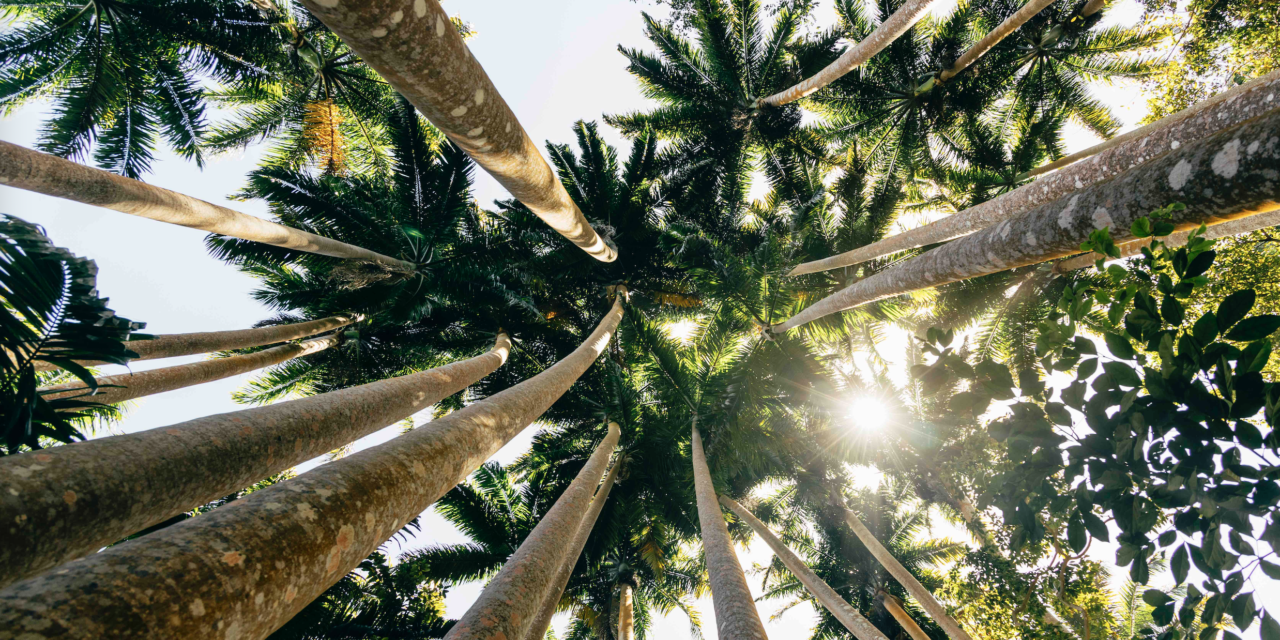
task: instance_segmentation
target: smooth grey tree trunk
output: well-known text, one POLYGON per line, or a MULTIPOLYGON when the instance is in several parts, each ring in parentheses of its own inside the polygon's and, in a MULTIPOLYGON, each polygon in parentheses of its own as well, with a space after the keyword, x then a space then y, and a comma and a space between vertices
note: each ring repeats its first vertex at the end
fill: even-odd
POLYGON ((321 466, 298 477, 255 492, 229 505, 0 590, 0 628, 36 631, 66 640, 147 636, 172 638, 223 637, 256 640, 266 637, 373 552, 384 541, 467 476, 537 418, 587 370, 607 346, 623 313, 620 298, 585 342, 572 353, 533 378, 384 443, 321 466))
POLYGON ((735 552, 714 489, 698 429, 695 424, 692 430, 692 460, 698 512, 708 576, 712 592, 718 639, 723 640, 768 640, 761 622, 743 572, 735 552))
POLYGON ((214 233, 290 249, 334 257, 379 262, 399 271, 412 271, 417 267, 412 263, 242 213, 181 194, 6 142, 0 142, 0 184, 109 209, 128 214, 214 233))
POLYGON ((133 373, 127 373, 97 378, 98 390, 89 396, 89 388, 79 381, 42 388, 40 392, 50 399, 83 396, 81 400, 104 404, 114 404, 138 398, 223 379, 322 351, 337 345, 340 339, 336 334, 293 344, 281 345, 250 354, 204 360, 200 362, 133 373))
POLYGON ((719 495, 719 501, 749 524, 797 579, 810 593, 823 606, 851 633, 859 640, 889 640, 883 634, 817 575, 808 566, 777 538, 769 528, 742 505, 724 495, 719 495))
POLYGON ((1093 231, 1109 227, 1117 243, 1132 239, 1131 222, 1171 203, 1183 203, 1187 208, 1172 214, 1176 232, 1216 221, 1228 221, 1276 209, 1280 200, 1280 111, 1276 110, 1179 149, 1131 169, 1112 180, 1081 189, 1072 195, 1029 210, 986 229, 954 241, 883 270, 819 301, 773 329, 776 334, 834 313, 896 295, 1073 255, 1093 231))
POLYGON ((17 524, 0 532, 0 586, 31 576, 62 563, 92 553, 109 544, 200 505, 222 497, 400 421, 474 384, 506 362, 511 341, 500 333, 492 350, 482 355, 426 371, 287 402, 201 418, 165 427, 0 458, 0 484, 11 490, 0 492, 0 521, 17 524))
MULTIPOLYGON (((131 340, 126 345, 128 349, 138 354, 131 362, 255 347, 298 339, 346 326, 358 320, 358 316, 334 316, 317 320, 242 330, 159 335, 150 340, 131 340)), ((56 370, 56 366, 42 361, 36 364, 36 371, 56 370)), ((76 361, 85 366, 108 364, 101 361, 76 361)))
POLYGON ((571 547, 564 542, 573 539, 582 528, 594 494, 601 480, 620 435, 617 423, 610 423, 608 433, 570 485, 524 540, 472 605, 445 636, 445 640, 488 640, 492 638, 524 638, 537 621, 537 615, 544 601, 554 589, 556 577, 565 563, 576 558, 569 558, 571 547))
POLYGON ((913 640, 932 640, 911 617, 902 605, 901 601, 893 595, 884 592, 880 592, 879 596, 885 608, 905 631, 910 635, 913 640))
POLYGON ((1280 89, 1280 71, 1275 71, 1153 123, 1071 156, 1073 164, 1010 192, 932 223, 892 236, 849 252, 803 264, 792 270, 788 275, 799 275, 854 265, 905 250, 946 241, 978 231, 1033 209, 1053 202, 1083 188, 1112 179, 1142 164, 1176 151, 1180 148, 1267 113, 1277 107, 1277 93, 1280 89), (1088 162, 1075 162, 1091 156, 1088 162))
MULTIPOLYGON (((1239 235, 1280 225, 1280 205, 1275 210, 1255 214, 1248 217, 1224 222, 1207 227, 1204 238, 1215 239, 1239 235)), ((1111 259, 1094 253, 1087 253, 1064 260, 1054 265, 1054 271, 1060 274, 1093 266, 1098 258, 1111 259)), ((1122 257, 1130 257, 1139 254, 1142 248, 1150 245, 1153 239, 1145 238, 1118 245, 1122 257)), ((1167 247, 1178 247, 1185 245, 1194 229, 1187 229, 1161 239, 1167 247)))
POLYGON ((888 551, 848 508, 837 498, 833 498, 833 505, 841 509, 845 516, 846 521, 857 537, 875 558, 907 591, 925 610, 952 640, 973 640, 946 611, 927 589, 888 551))
POLYGON ((1046 7, 1054 2, 1054 0, 1031 0, 970 48, 955 62, 951 68, 940 73, 938 77, 939 82, 945 82, 957 75, 987 52, 1006 37, 1028 21, 1046 7))
POLYGON ((543 598, 534 622, 525 636, 526 640, 543 640, 561 600, 564 591, 571 576, 575 565, 606 502, 622 463, 621 458, 614 463, 601 486, 593 498, 590 506, 569 547, 569 554, 561 565, 552 583, 553 587, 543 598))
POLYGON ((848 49, 836 60, 816 74, 785 90, 757 101, 757 106, 765 104, 779 106, 793 102, 811 94, 830 84, 863 64, 898 38, 913 26, 923 16, 934 0, 908 0, 864 39, 848 49))
POLYGON ((548 225, 598 260, 608 262, 616 259, 616 251, 599 236, 575 204, 477 60, 472 55, 437 0, 359 0, 303 0, 303 4, 428 119, 548 225))

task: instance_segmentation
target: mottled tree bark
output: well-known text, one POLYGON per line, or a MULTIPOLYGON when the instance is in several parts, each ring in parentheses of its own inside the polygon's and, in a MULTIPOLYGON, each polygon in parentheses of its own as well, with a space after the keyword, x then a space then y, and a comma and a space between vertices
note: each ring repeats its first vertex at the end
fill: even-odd
POLYGON ((617 640, 634 640, 634 623, 633 586, 629 583, 623 582, 618 585, 619 591, 618 599, 619 606, 616 636, 617 640))
POLYGON ((259 490, 226 506, 0 590, 0 640, 48 638, 112 638, 123 637, 260 639, 267 636, 363 560, 391 535, 471 473, 553 404, 605 349, 622 315, 620 299, 578 349, 535 377, 380 445, 326 464, 296 478, 259 490))
POLYGON ((552 582, 553 588, 544 596, 533 624, 525 636, 526 640, 543 640, 579 557, 606 502, 622 463, 620 459, 615 462, 592 500, 591 504, 569 547, 569 552, 552 582))
POLYGON ((302 3, 429 120, 549 226, 594 257, 607 262, 616 259, 616 252, 598 235, 574 203, 485 72, 451 24, 449 17, 435 0, 306 0, 302 3))
POLYGON ((813 76, 781 92, 757 100, 757 107, 764 104, 779 106, 793 102, 811 94, 830 84, 863 64, 894 41, 913 26, 923 15, 934 0, 907 0, 900 8, 864 39, 848 49, 836 60, 813 76))
POLYGON ((473 604, 445 636, 446 640, 488 640, 492 638, 524 638, 536 621, 537 614, 544 600, 554 588, 554 580, 560 569, 570 558, 566 540, 572 540, 582 526, 594 493, 605 471, 620 434, 617 423, 610 423, 607 435, 569 486, 510 557, 473 604))
POLYGON ((843 254, 803 264, 792 270, 788 275, 798 275, 849 266, 908 249, 946 241, 986 228, 1032 209, 1052 202, 1083 188, 1112 179, 1144 163, 1177 151, 1184 146, 1267 113, 1280 105, 1280 71, 1276 71, 1144 127, 1063 159, 1093 157, 1087 162, 1078 162, 1015 190, 937 221, 893 236, 843 254))
POLYGON ((473 384, 505 363, 511 342, 500 334, 493 349, 476 357, 421 372, 282 403, 196 419, 171 426, 0 458, 0 484, 13 491, 0 492, 0 522, 10 523, 0 534, 0 587, 87 554, 184 511, 217 499, 402 420, 473 384))
MULTIPOLYGON (((1243 234, 1280 225, 1280 207, 1276 210, 1256 213, 1251 216, 1208 226, 1202 237, 1216 239, 1243 234)), ((1054 271, 1060 274, 1092 266, 1098 258, 1111 259, 1094 253, 1089 253, 1064 260, 1054 265, 1054 271)), ((1139 254, 1142 248, 1150 245, 1153 238, 1145 238, 1118 245, 1122 257, 1129 257, 1139 254)), ((1178 247, 1185 245, 1195 228, 1177 232, 1161 239, 1167 247, 1178 247)))
POLYGON ((891 296, 1076 254, 1079 246, 1095 230, 1110 227, 1112 237, 1119 243, 1133 238, 1129 228, 1135 219, 1176 201, 1187 206, 1172 217, 1176 232, 1214 221, 1227 221, 1278 208, 1280 195, 1280 110, 1276 110, 1135 167, 1110 181, 1091 186, 881 271, 821 300, 772 330, 778 333, 837 312, 891 296))
POLYGON ((842 502, 840 498, 833 498, 833 505, 843 510, 846 521, 862 543, 875 558, 916 600, 952 640, 973 640, 946 611, 927 589, 909 572, 892 555, 842 502))
POLYGON ((884 607, 905 631, 910 635, 913 640, 932 640, 910 616, 904 609, 900 600, 894 596, 883 591, 877 594, 884 607))
POLYGON ((724 495, 719 495, 719 501, 749 524, 752 528, 768 545, 782 562, 813 596, 822 605, 859 640, 888 640, 885 635, 873 625, 828 585, 785 545, 780 541, 766 525, 740 504, 724 495))
POLYGON ((768 640, 761 622, 743 572, 733 547, 724 518, 717 500, 698 429, 695 424, 692 430, 692 461, 698 512, 708 575, 713 598, 718 637, 722 640, 768 640))
POLYGON ((218 380, 248 372, 321 351, 337 345, 340 337, 332 335, 293 344, 281 345, 250 354, 204 360, 200 362, 133 373, 127 373, 97 378, 98 390, 91 395, 86 395, 89 390, 83 382, 78 381, 39 389, 49 399, 84 395, 83 400, 104 404, 112 404, 218 380))
MULTIPOLYGON (((132 340, 126 346, 138 355, 131 362, 262 346, 306 337, 345 326, 356 321, 357 317, 334 316, 326 318, 304 322, 241 330, 160 335, 148 340, 132 340)), ((50 363, 40 362, 36 364, 37 372, 58 369, 50 363)), ((108 364, 101 361, 76 361, 85 366, 108 364)))
POLYGON ((1031 0, 970 48, 955 62, 951 68, 941 72, 938 77, 939 82, 945 82, 957 75, 969 66, 997 44, 1053 2, 1055 0, 1031 0))
POLYGON ((414 264, 341 242, 251 216, 181 194, 6 142, 0 142, 0 184, 109 209, 137 216, 246 240, 333 257, 380 262, 399 271, 414 271, 414 264))

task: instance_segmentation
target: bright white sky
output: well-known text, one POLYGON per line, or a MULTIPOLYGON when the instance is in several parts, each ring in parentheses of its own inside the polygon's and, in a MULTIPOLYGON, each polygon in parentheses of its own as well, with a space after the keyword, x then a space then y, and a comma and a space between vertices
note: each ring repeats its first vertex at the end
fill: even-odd
MULTIPOLYGON (((663 13, 644 2, 625 0, 448 0, 445 9, 471 23, 479 34, 468 44, 535 141, 573 142, 570 126, 576 121, 647 107, 616 46, 651 48, 643 36, 640 10, 663 13)), ((56 243, 97 261, 100 268, 99 286, 120 315, 148 323, 148 333, 171 333, 244 328, 272 314, 249 296, 255 281, 209 256, 202 244, 204 233, 0 186, 0 211, 43 225, 56 243)), ((161 151, 148 182, 263 217, 264 204, 227 201, 258 162, 262 149, 253 147, 244 153, 215 158, 202 170, 168 152, 161 151)), ((230 393, 252 377, 248 375, 147 398, 137 403, 122 426, 126 432, 150 429, 206 415, 244 408, 231 402, 230 393)), ((796 607, 777 620, 769 621, 782 602, 764 602, 759 605, 770 636, 778 640, 807 639, 817 616, 809 606, 796 607)), ((32 147, 48 107, 37 103, 0 121, 0 139, 32 147)), ((1099 94, 1129 129, 1145 115, 1144 100, 1133 86, 1099 87, 1099 94)), ((424 530, 404 548, 466 541, 452 526, 430 512, 424 514, 424 530)), ((481 584, 455 586, 447 598, 448 616, 458 618, 480 592, 481 584)), ((687 620, 678 612, 658 621, 650 638, 672 639, 689 637, 687 620)), ((477 196, 481 204, 509 196, 487 174, 477 169, 477 196)), ((507 464, 528 449, 533 428, 516 438, 494 457, 507 464)), ((1134 0, 1120 0, 1109 12, 1108 20, 1132 24, 1140 12, 1134 0)), ((745 567, 769 562, 770 552, 758 539, 740 557, 745 567)), ((709 597, 698 603, 707 637, 714 637, 714 614, 709 597)), ((1069 151, 1091 146, 1097 140, 1076 128, 1069 137, 1069 151)), ((357 449, 371 446, 397 435, 395 426, 357 442, 357 449)), ((819 27, 833 24, 832 0, 823 0, 815 18, 819 27)), ((198 360, 195 356, 136 364, 136 371, 198 360)), ((625 151, 625 140, 601 122, 604 138, 625 151)), ((901 352, 904 336, 895 336, 882 346, 883 354, 901 352)), ((873 487, 878 475, 867 469, 859 483, 873 487)), ((956 528, 942 525, 935 534, 961 538, 956 528)), ((561 614, 553 624, 562 633, 568 616, 561 614)), ((947 11, 955 0, 940 0, 938 10, 947 11)), ((752 577, 752 588, 758 593, 759 577, 752 577)), ((1257 638, 1256 624, 1248 637, 1257 638)))

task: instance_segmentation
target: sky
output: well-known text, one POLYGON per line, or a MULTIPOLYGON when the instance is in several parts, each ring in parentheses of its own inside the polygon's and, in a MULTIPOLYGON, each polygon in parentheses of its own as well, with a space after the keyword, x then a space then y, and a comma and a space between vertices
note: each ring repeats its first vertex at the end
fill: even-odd
MULTIPOLYGON (((644 109, 648 106, 617 48, 618 44, 652 50, 643 36, 642 9, 661 16, 661 7, 629 0, 446 0, 444 9, 470 23, 478 33, 468 45, 535 141, 573 142, 571 126, 579 119, 599 121, 605 140, 625 151, 626 141, 600 119, 602 114, 644 109)), ((55 243, 98 261, 100 289, 120 316, 147 323, 150 334, 242 329, 273 314, 253 299, 254 280, 211 257, 202 245, 205 233, 0 186, 0 211, 43 225, 55 243)), ((202 168, 161 150, 147 182, 254 215, 267 216, 263 203, 227 200, 243 186, 244 176, 255 167, 263 149, 257 147, 213 158, 202 168)), ((231 401, 230 393, 253 377, 248 374, 136 401, 120 428, 126 432, 156 428, 211 414, 243 409, 231 401)), ((797 606, 774 621, 779 601, 758 605, 770 637, 779 640, 808 638, 817 615, 809 605, 797 606)), ((35 103, 0 121, 0 139, 31 147, 49 107, 35 103)), ((1144 101, 1133 84, 1097 88, 1100 97, 1130 129, 1145 115, 1144 101)), ((390 552, 466 541, 456 529, 429 511, 423 517, 423 531, 404 544, 390 543, 390 552)), ((684 614, 677 613, 658 619, 650 637, 673 640, 690 637, 684 614)), ((481 591, 482 584, 454 586, 446 600, 448 617, 459 617, 481 591)), ((476 198, 483 204, 510 196, 490 177, 477 169, 476 198)), ((535 428, 527 429, 494 457, 507 464, 527 450, 535 428)), ((1134 0, 1118 0, 1108 12, 1108 21, 1127 23, 1135 21, 1140 10, 1134 0)), ((739 555, 745 568, 768 563, 771 553, 758 539, 739 555)), ((1069 152, 1097 143, 1097 139, 1077 126, 1067 136, 1069 152)), ((714 615, 709 597, 697 602, 708 637, 714 637, 714 615)), ((832 0, 822 0, 814 19, 820 28, 834 24, 832 0)), ((395 426, 356 442, 356 450, 383 442, 399 433, 395 426)), ((201 356, 135 363, 133 371, 197 361, 201 356)), ((905 346, 905 336, 891 336, 881 352, 895 354, 905 346)), ((932 534, 963 538, 962 531, 941 523, 932 534)), ((863 469, 857 482, 874 487, 879 474, 863 469)), ((552 624, 559 635, 568 621, 563 613, 552 624)), ((954 2, 940 0, 934 11, 947 11, 954 2)), ((759 576, 748 579, 758 596, 759 576)), ((123 370, 107 367, 105 374, 123 370)))

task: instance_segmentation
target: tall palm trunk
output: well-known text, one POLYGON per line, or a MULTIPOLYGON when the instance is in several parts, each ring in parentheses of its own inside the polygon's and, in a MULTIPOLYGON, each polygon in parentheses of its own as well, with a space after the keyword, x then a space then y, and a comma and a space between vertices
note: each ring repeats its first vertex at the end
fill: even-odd
POLYGON ((692 461, 698 512, 708 576, 712 592, 718 636, 721 640, 768 640, 743 573, 735 552, 716 496, 696 422, 692 429, 692 461))
POLYGON ((973 640, 946 611, 927 589, 886 549, 852 512, 845 507, 839 497, 832 495, 832 504, 843 511, 847 523, 858 538, 873 556, 921 605, 952 640, 973 640))
POLYGON ((569 552, 552 582, 553 587, 544 597, 533 623, 524 637, 528 640, 542 640, 545 636, 577 561, 606 502, 623 462, 619 459, 614 464, 593 499, 569 547, 569 552))
POLYGON ((882 633, 837 593, 774 535, 768 527, 740 504, 724 495, 719 495, 719 501, 749 524, 756 533, 764 540, 783 563, 814 597, 819 602, 859 640, 888 640, 882 633))
POLYGON ((137 216, 285 248, 340 258, 373 261, 385 264, 399 271, 413 271, 414 264, 341 242, 251 216, 178 193, 5 142, 0 142, 0 184, 109 209, 137 216))
POLYGON ((960 73, 1005 38, 1028 21, 1055 0, 1031 0, 970 48, 948 69, 941 72, 938 77, 938 82, 945 82, 952 78, 960 73))
POLYGON ((218 380, 249 372, 296 358, 319 352, 337 345, 340 339, 336 334, 293 344, 287 344, 249 354, 205 360, 200 362, 133 373, 128 373, 97 378, 98 390, 91 395, 85 395, 88 391, 83 382, 67 383, 40 389, 46 398, 61 398, 84 395, 84 400, 104 404, 112 404, 218 380))
MULTIPOLYGON (((317 320, 250 329, 226 331, 160 335, 148 340, 132 340, 125 346, 139 355, 130 362, 255 347, 298 339, 346 326, 356 321, 359 317, 333 316, 317 320)), ((41 362, 36 365, 37 372, 58 369, 55 365, 41 362)), ((78 361, 80 365, 88 366, 107 364, 101 361, 78 361)))
POLYGON ((1177 202, 1187 206, 1171 215, 1176 232, 1207 222, 1232 220, 1280 208, 1280 183, 1274 179, 1275 166, 1280 165, 1280 145, 1272 142, 1280 133, 1280 108, 1269 113, 1211 136, 1141 165, 1112 180, 1089 187, 883 270, 819 301, 787 321, 771 328, 776 334, 833 313, 892 296, 1075 254, 1094 230, 1110 228, 1112 238, 1121 243, 1132 238, 1131 225, 1137 218, 1149 215, 1156 208, 1177 202))
POLYGON ((1280 71, 1275 71, 1158 121, 1052 163, 1049 168, 1075 163, 1027 185, 929 224, 893 236, 843 254, 803 264, 792 270, 788 275, 799 275, 853 265, 909 249, 950 240, 988 227, 1040 206, 1051 203, 1085 187, 1109 180, 1141 164, 1161 157, 1189 144, 1264 114, 1276 108, 1273 96, 1280 87, 1280 71), (1089 156, 1096 156, 1089 162, 1075 162, 1089 156))
MULTIPOLYGON (((1213 239, 1234 236, 1280 225, 1280 209, 1272 211, 1208 226, 1202 237, 1213 239)), ((1060 274, 1092 266, 1100 256, 1094 253, 1088 253, 1061 261, 1054 266, 1054 271, 1060 274)), ((1153 238, 1146 238, 1118 245, 1122 257, 1134 256, 1141 252, 1142 248, 1150 246, 1153 238)), ((1193 230, 1185 230, 1161 239, 1167 247, 1177 247, 1185 245, 1193 230)))
POLYGON ((303 4, 403 96, 521 202, 556 231, 600 261, 614 261, 617 252, 603 241, 579 210, 456 30, 437 0, 415 0, 411 5, 400 0, 366 0, 359 2, 340 2, 336 0, 304 0, 303 4))
POLYGON ((196 419, 171 426, 0 458, 0 476, 13 491, 0 492, 0 521, 19 524, 9 532, 0 548, 0 586, 38 573, 66 561, 92 553, 120 539, 382 429, 474 384, 506 362, 511 342, 500 334, 492 350, 479 356, 421 372, 282 403, 196 419))
POLYGON ((618 603, 618 621, 616 635, 616 640, 634 640, 634 623, 633 584, 624 582, 619 584, 618 603))
MULTIPOLYGON (((224 509, 218 509, 0 590, 0 629, 38 628, 66 639, 161 635, 178 638, 203 637, 216 623, 225 635, 254 640, 266 637, 363 560, 396 531, 466 477, 538 417, 586 371, 606 347, 623 313, 620 298, 585 342, 571 354, 533 378, 375 447, 324 465, 298 477, 255 492, 224 509), (110 597, 101 596, 109 585, 110 597)), ((134 464, 151 466, 160 462, 149 456, 134 464)))
POLYGON ((901 601, 893 595, 882 591, 878 595, 885 608, 905 631, 910 635, 913 640, 931 640, 929 636, 919 626, 910 616, 903 607, 901 601))
POLYGON ((836 60, 816 74, 785 90, 757 101, 757 106, 764 104, 779 106, 793 102, 813 93, 828 85, 863 64, 898 38, 913 26, 923 15, 934 0, 907 0, 898 10, 882 23, 867 37, 847 50, 836 60))
POLYGON ((565 541, 573 539, 581 529, 592 499, 620 435, 617 423, 610 423, 607 435, 569 486, 505 563, 503 567, 445 637, 446 640, 487 640, 493 638, 523 638, 528 634, 544 601, 554 588, 554 581, 563 565, 571 559, 565 541))

